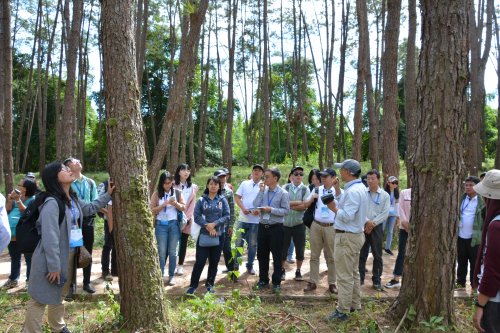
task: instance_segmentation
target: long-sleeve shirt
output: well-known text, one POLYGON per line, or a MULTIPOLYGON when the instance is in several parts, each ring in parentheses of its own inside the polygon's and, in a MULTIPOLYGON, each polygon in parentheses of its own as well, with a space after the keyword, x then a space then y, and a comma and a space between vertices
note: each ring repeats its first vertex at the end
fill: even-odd
POLYGON ((235 221, 235 214, 234 193, 228 185, 226 183, 222 192, 226 199, 228 203, 230 211, 230 218, 226 224, 227 227, 232 228, 233 228, 235 221))
POLYGON ((194 222, 202 227, 199 233, 209 234, 205 227, 209 223, 214 223, 216 226, 217 234, 220 235, 224 232, 224 227, 226 223, 230 217, 230 213, 229 206, 226 199, 223 195, 216 195, 212 200, 207 194, 203 194, 201 198, 197 202, 194 211, 194 222))
POLYGON ((500 216, 497 216, 489 223, 486 236, 486 241, 483 260, 483 265, 481 268, 481 273, 479 287, 478 289, 480 293, 494 299, 489 300, 499 302, 500 292, 500 216))
POLYGON ((367 190, 360 179, 355 179, 345 184, 344 191, 341 195, 339 202, 339 208, 336 214, 334 227, 335 229, 353 233, 360 233, 364 232, 364 224, 365 226, 368 207, 368 197, 366 193, 367 190))
POLYGON ((390 197, 387 192, 383 190, 379 187, 375 193, 373 193, 368 189, 367 193, 368 199, 368 207, 366 220, 373 221, 377 226, 381 224, 386 221, 389 214, 390 206, 390 197))
MULTIPOLYGON (((398 208, 398 213, 400 220, 400 222, 404 222, 409 223, 410 219, 411 207, 411 188, 403 190, 400 193, 400 202, 398 208)), ((400 229, 404 229, 403 227, 403 223, 400 224, 400 229)))
POLYGON ((271 207, 271 212, 267 213, 261 212, 260 219, 260 223, 265 224, 273 225, 274 224, 281 224, 284 222, 284 218, 289 212, 290 208, 289 201, 289 197, 288 193, 279 186, 278 186, 272 191, 266 186, 264 191, 259 191, 257 196, 253 202, 254 207, 264 207, 268 206, 271 207))

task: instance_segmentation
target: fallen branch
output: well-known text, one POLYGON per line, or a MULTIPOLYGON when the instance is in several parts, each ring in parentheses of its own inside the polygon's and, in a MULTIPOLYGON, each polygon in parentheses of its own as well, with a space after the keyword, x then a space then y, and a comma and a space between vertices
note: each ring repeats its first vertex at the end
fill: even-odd
POLYGON ((401 327, 403 323, 407 316, 408 312, 408 308, 407 308, 401 320, 396 328, 397 329, 393 332, 396 333, 397 333, 401 327))

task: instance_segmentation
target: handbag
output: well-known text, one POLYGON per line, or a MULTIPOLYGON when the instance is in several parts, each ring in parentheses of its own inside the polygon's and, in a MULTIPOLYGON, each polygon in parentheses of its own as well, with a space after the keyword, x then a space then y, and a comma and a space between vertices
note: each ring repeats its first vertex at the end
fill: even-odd
MULTIPOLYGON (((182 211, 177 210, 177 220, 181 231, 187 226, 188 222, 188 221, 184 212, 182 211)), ((181 201, 180 200, 181 191, 176 189, 175 188, 175 193, 177 202, 181 201)))
MULTIPOLYGON (((316 205, 317 199, 314 199, 314 200, 304 213, 302 220, 306 227, 310 228, 314 220, 314 216, 316 208, 316 205)), ((315 192, 318 193, 318 189, 316 187, 315 192)))
POLYGON ((92 262, 92 256, 89 252, 84 246, 81 246, 77 248, 76 260, 77 258, 77 268, 85 268, 91 264, 92 262))
POLYGON ((218 246, 219 244, 219 237, 217 236, 213 237, 208 234, 200 233, 199 238, 199 246, 202 247, 209 247, 218 246))

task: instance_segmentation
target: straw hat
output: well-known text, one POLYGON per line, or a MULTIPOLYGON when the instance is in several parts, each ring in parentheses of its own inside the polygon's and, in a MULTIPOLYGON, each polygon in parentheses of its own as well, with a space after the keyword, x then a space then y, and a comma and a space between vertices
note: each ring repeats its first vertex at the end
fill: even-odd
POLYGON ((483 180, 473 187, 475 192, 487 198, 494 199, 500 199, 500 170, 494 169, 488 171, 485 176, 483 180))

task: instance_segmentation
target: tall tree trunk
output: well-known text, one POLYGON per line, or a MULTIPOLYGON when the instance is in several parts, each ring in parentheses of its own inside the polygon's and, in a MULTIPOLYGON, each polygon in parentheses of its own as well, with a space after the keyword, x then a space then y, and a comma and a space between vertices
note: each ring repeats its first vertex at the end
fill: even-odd
MULTIPOLYGON (((327 83, 325 86, 325 94, 327 94, 327 98, 325 98, 325 103, 327 103, 327 123, 325 136, 326 142, 326 167, 333 167, 334 155, 334 149, 336 133, 336 118, 333 103, 334 96, 333 92, 332 79, 333 74, 332 71, 335 34, 335 5, 333 2, 331 8, 332 11, 330 40, 326 50, 327 54, 327 63, 325 75, 327 83)), ((325 16, 328 23, 328 13, 325 11, 325 16)), ((325 10, 327 7, 327 0, 325 0, 325 10)), ((328 33, 327 35, 327 41, 328 39, 328 33)))
POLYGON ((398 132, 399 118, 399 114, 397 102, 398 93, 397 78, 398 44, 400 22, 401 0, 387 0, 387 16, 388 16, 385 35, 385 49, 382 62, 383 66, 383 105, 384 109, 383 116, 383 156, 382 169, 385 177, 392 175, 399 176, 398 132))
MULTIPOLYGON (((349 30, 348 21, 350 7, 350 3, 343 0, 342 3, 342 20, 341 35, 340 58, 339 80, 338 87, 337 95, 334 109, 335 111, 334 116, 335 119, 338 111, 339 111, 339 126, 337 146, 337 160, 339 161, 342 159, 341 154, 343 152, 345 144, 344 137, 344 126, 345 122, 343 110, 344 94, 344 89, 345 67, 347 46, 348 28, 349 30)), ((344 159, 346 154, 344 153, 344 159)))
POLYGON ((409 23, 409 28, 407 45, 406 66, 405 72, 406 74, 404 91, 405 93, 405 117, 407 140, 407 148, 405 156, 405 160, 408 174, 408 179, 412 179, 411 168, 408 167, 412 156, 415 151, 415 144, 417 137, 416 117, 417 107, 416 73, 416 49, 415 45, 416 37, 416 25, 417 21, 416 4, 416 0, 408 0, 409 23))
POLYGON ((268 52, 269 39, 268 34, 268 0, 263 0, 263 53, 263 73, 261 89, 262 89, 262 109, 264 113, 264 166, 266 169, 270 162, 270 152, 271 130, 270 117, 271 119, 271 110, 269 96, 269 75, 268 52))
MULTIPOLYGON (((496 53, 497 67, 496 65, 497 71, 497 96, 500 96, 500 25, 495 11, 494 14, 495 33, 496 41, 496 53)), ((498 135, 497 138, 496 150, 495 161, 495 168, 500 170, 500 135, 498 135)), ((497 97, 498 104, 497 113, 497 128, 500 134, 500 97, 497 97)))
POLYGON ((491 46, 492 32, 492 19, 494 8, 494 4, 493 0, 483 0, 478 3, 477 24, 474 4, 471 0, 468 10, 470 24, 469 29, 470 57, 471 61, 470 68, 470 100, 467 115, 467 135, 468 139, 467 150, 467 168, 470 175, 477 175, 481 168, 483 158, 481 140, 482 128, 484 124, 485 89, 484 80, 486 66, 491 46), (486 32, 484 36, 484 44, 483 53, 481 54, 482 41, 483 39, 484 14, 486 14, 486 32))
POLYGON ((133 15, 134 9, 134 0, 111 0, 102 2, 104 79, 106 97, 108 152, 110 163, 110 173, 114 180, 117 189, 113 196, 113 211, 115 227, 115 235, 119 273, 120 277, 119 281, 121 296, 120 310, 130 331, 146 330, 160 331, 166 328, 167 320, 167 312, 163 297, 163 285, 159 267, 157 250, 154 242, 153 217, 148 206, 149 199, 146 155, 144 150, 142 121, 139 102, 140 96, 137 78, 133 15))
POLYGON ((206 11, 208 6, 208 0, 200 0, 195 2, 187 2, 184 9, 183 8, 185 17, 183 21, 187 21, 189 25, 182 37, 179 65, 174 80, 161 133, 148 172, 150 183, 150 189, 154 188, 166 151, 170 134, 174 125, 183 119, 182 114, 185 98, 184 92, 185 92, 187 81, 195 67, 196 54, 195 53, 196 47, 200 34, 201 26, 204 20, 206 11))
POLYGON ((467 34, 469 22, 467 16, 468 0, 439 1, 429 0, 421 0, 422 22, 422 48, 420 56, 417 91, 417 126, 416 149, 409 166, 413 169, 414 181, 412 185, 412 201, 408 249, 405 261, 402 286, 399 295, 389 311, 400 319, 407 308, 413 307, 416 312, 414 323, 436 316, 443 317, 443 325, 454 325, 453 275, 449 273, 455 269, 457 226, 459 219, 461 184, 465 171, 463 150, 465 141, 464 131, 466 110, 466 91, 468 72, 468 43, 467 34))
POLYGON ((205 160, 205 152, 206 132, 208 101, 208 94, 210 67, 210 43, 212 15, 209 15, 208 32, 208 41, 206 64, 204 65, 205 36, 207 35, 205 31, 205 26, 203 29, 202 39, 201 60, 201 94, 199 110, 199 115, 198 136, 197 140, 198 144, 198 156, 196 160, 196 167, 200 169, 203 165, 205 160))
POLYGON ((2 140, 3 170, 3 175, 6 193, 10 193, 13 189, 14 176, 13 171, 12 138, 13 129, 12 122, 13 105, 12 104, 12 58, 11 35, 11 15, 10 0, 2 0, 0 6, 0 43, 2 51, 0 51, 2 66, 3 71, 0 76, 0 87, 3 97, 0 101, 0 113, 3 117, 2 121, 3 125, 1 138, 2 140))
POLYGON ((60 154, 58 158, 62 159, 76 153, 76 120, 77 122, 75 103, 75 88, 76 70, 78 51, 82 21, 83 11, 83 0, 73 0, 73 15, 71 25, 71 33, 68 37, 68 49, 66 59, 67 74, 62 119, 62 124, 66 130, 64 134, 65 140, 62 136, 56 139, 60 144, 60 154))

